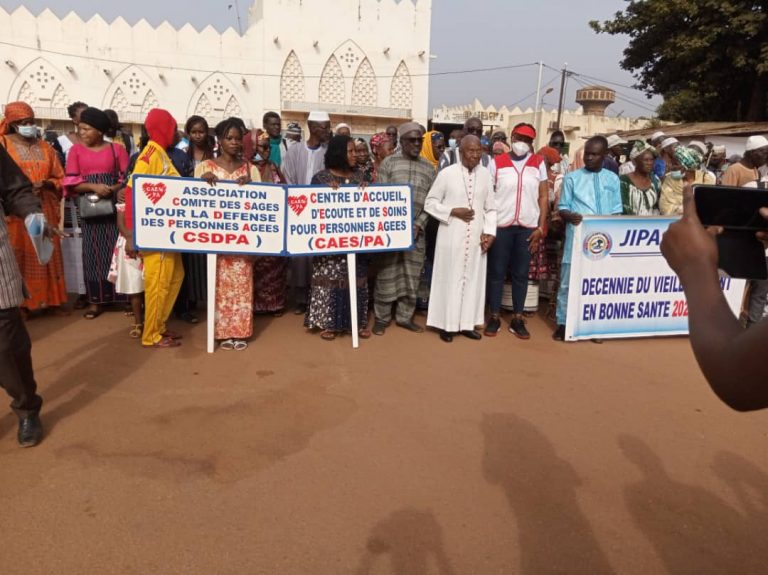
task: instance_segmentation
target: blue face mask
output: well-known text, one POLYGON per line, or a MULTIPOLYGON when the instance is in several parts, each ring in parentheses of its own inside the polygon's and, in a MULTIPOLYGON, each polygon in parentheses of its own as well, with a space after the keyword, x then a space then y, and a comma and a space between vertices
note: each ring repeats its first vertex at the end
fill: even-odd
POLYGON ((254 156, 254 160, 252 161, 259 162, 264 160, 264 159, 260 153, 258 153, 254 156))
POLYGON ((34 125, 21 125, 16 127, 18 134, 25 138, 36 138, 38 134, 37 127, 34 125))
POLYGON ((674 180, 682 180, 684 176, 683 172, 679 170, 674 171, 670 172, 669 173, 670 178, 674 180))
POLYGON ((448 142, 449 148, 453 150, 455 150, 457 146, 457 143, 455 138, 450 138, 448 142))

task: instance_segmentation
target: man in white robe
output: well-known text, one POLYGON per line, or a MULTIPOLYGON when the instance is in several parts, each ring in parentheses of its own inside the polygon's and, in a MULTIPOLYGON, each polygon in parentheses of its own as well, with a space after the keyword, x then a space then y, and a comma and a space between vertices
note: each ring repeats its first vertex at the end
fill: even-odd
MULTIPOLYGON (((325 155, 328 141, 331 137, 330 118, 326 112, 312 111, 308 118, 309 137, 306 142, 300 142, 288 148, 282 163, 282 172, 289 185, 303 186, 310 185, 313 176, 325 168, 325 155)), ((307 295, 311 277, 311 256, 293 256, 290 263, 290 286, 294 292, 296 302, 295 315, 305 314, 307 307, 307 295)))
POLYGON ((479 165, 483 154, 481 143, 477 136, 469 135, 462 139, 460 149, 461 161, 440 171, 425 201, 425 210, 440 222, 438 231, 427 325, 439 329, 442 341, 451 342, 455 333, 459 333, 471 339, 478 340, 482 337, 475 327, 484 323, 484 309, 486 284, 487 252, 495 238, 497 220, 491 175, 487 169, 479 165))

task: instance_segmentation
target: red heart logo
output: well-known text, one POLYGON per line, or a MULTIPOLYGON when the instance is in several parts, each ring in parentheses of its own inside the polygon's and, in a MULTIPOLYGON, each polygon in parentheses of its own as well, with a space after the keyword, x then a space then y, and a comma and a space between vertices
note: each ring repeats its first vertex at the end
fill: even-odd
POLYGON ((307 205, 308 201, 305 195, 299 196, 289 196, 288 201, 289 206, 297 215, 301 215, 307 205))
POLYGON ((147 198, 155 205, 160 201, 165 194, 167 189, 165 183, 151 183, 147 182, 142 184, 142 189, 147 198))

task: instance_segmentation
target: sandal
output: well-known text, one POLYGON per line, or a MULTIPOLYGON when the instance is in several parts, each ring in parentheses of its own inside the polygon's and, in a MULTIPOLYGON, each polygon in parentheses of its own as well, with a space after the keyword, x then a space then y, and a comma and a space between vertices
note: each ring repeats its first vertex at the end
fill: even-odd
POLYGON ((234 352, 235 351, 243 351, 248 348, 248 344, 246 341, 242 340, 234 340, 233 345, 234 352))
POLYGON ((360 329, 358 334, 361 339, 368 339, 372 336, 371 331, 366 328, 362 328, 364 329, 360 329))
POLYGON ((178 347, 182 344, 177 341, 167 337, 163 337, 160 341, 151 345, 143 345, 143 347, 148 348, 158 348, 156 349, 165 348, 171 348, 178 347))
POLYGON ((175 340, 179 340, 183 339, 183 335, 178 334, 172 331, 167 331, 162 334, 161 335, 165 338, 167 338, 175 340))
POLYGON ((85 313, 83 314, 83 318, 87 320, 91 320, 95 319, 100 316, 103 312, 104 311, 99 308, 95 309, 97 310, 90 309, 85 313))
POLYGON ((82 298, 78 298, 75 302, 73 306, 74 310, 80 310, 85 309, 88 305, 87 299, 82 298))
POLYGON ((221 341, 219 345, 220 349, 229 351, 234 350, 235 344, 235 343, 232 339, 229 339, 221 341))
POLYGON ((143 331, 143 324, 133 324, 131 329, 129 332, 129 336, 134 339, 137 339, 142 337, 143 331))
POLYGON ((329 330, 325 330, 321 332, 320 337, 324 340, 328 341, 332 341, 336 339, 337 335, 336 332, 334 332, 329 330))

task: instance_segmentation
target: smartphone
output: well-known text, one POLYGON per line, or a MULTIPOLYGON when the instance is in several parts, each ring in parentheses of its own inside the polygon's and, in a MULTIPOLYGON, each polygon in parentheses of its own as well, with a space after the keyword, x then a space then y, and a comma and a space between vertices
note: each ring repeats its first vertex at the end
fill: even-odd
POLYGON ((695 203, 698 215, 703 225, 708 226, 719 226, 727 230, 735 230, 756 232, 768 230, 768 221, 760 215, 759 210, 768 206, 768 189, 722 186, 694 185, 693 190, 695 203))
POLYGON ((754 231, 734 230, 726 229, 716 237, 719 255, 718 268, 722 270, 732 278, 758 280, 768 279, 768 263, 766 259, 766 249, 764 245, 755 235, 754 231))

